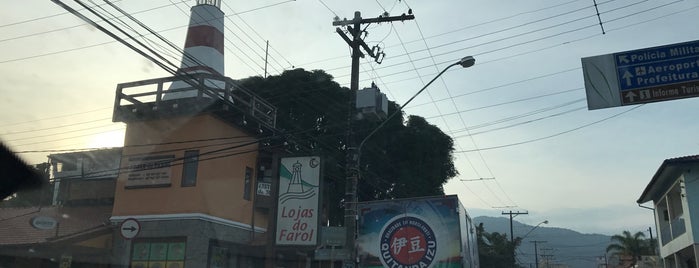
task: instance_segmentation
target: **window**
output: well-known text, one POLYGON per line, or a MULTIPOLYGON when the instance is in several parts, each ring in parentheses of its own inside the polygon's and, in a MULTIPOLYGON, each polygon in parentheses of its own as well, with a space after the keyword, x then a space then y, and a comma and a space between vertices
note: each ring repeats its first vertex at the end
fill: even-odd
POLYGON ((164 240, 158 241, 154 240, 148 241, 135 241, 133 244, 131 258, 130 262, 132 267, 137 268, 162 267, 184 267, 186 244, 183 238, 176 241, 168 241, 164 240))
POLYGON ((182 183, 182 187, 186 187, 195 186, 197 177, 198 160, 199 150, 192 150, 190 151, 185 151, 183 163, 182 183))
POLYGON ((246 200, 251 200, 252 183, 253 169, 249 167, 246 167, 245 171, 244 184, 244 189, 243 198, 246 200))
POLYGON ((77 164, 74 162, 69 162, 65 161, 63 162, 58 162, 57 165, 57 171, 59 172, 72 171, 76 171, 77 169, 77 164))

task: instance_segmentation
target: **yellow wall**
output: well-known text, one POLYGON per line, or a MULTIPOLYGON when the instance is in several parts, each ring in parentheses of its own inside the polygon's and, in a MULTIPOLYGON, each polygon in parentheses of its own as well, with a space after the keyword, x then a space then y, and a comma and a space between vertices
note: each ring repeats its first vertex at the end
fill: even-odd
MULTIPOLYGON (((239 145, 256 140, 255 138, 210 115, 201 115, 188 118, 177 118, 127 123, 124 146, 121 164, 123 171, 129 164, 129 158, 148 155, 174 155, 175 159, 182 159, 186 150, 199 150, 199 158, 196 187, 181 187, 182 169, 181 161, 174 161, 175 165, 170 168, 171 187, 125 189, 128 173, 121 171, 116 184, 115 199, 113 216, 122 216, 157 214, 202 213, 251 225, 253 202, 243 199, 245 167, 253 168, 251 198, 254 198, 254 185, 256 178, 257 143, 241 147, 239 145), (172 143, 206 139, 218 139, 215 140, 180 143, 172 143), (145 144, 149 146, 134 146, 145 144)), ((255 218, 255 225, 266 228, 267 220, 258 214, 255 218)))

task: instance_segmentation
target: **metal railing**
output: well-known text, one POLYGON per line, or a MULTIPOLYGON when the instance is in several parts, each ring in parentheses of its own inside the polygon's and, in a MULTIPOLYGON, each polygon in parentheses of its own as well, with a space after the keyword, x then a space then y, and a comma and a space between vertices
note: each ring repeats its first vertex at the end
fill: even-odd
POLYGON ((185 76, 168 77, 123 83, 117 85, 114 107, 114 121, 120 121, 117 115, 130 112, 134 113, 138 111, 143 112, 157 111, 164 108, 177 107, 179 101, 186 100, 197 103, 222 102, 227 110, 237 110, 254 119, 268 127, 274 128, 276 124, 276 107, 249 90, 239 87, 235 81, 229 78, 202 73, 197 74, 189 74, 185 76), (184 86, 173 89, 164 89, 175 83, 184 83, 184 86), (165 97, 169 94, 176 96, 184 94, 188 97, 165 97))

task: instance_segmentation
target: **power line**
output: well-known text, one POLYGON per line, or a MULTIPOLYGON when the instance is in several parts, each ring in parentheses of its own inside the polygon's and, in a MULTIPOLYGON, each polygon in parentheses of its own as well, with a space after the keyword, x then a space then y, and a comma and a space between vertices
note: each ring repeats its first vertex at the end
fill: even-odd
MULTIPOLYGON (((477 125, 469 126, 468 129, 473 130, 481 128, 499 124, 533 115, 553 110, 567 106, 582 102, 586 99, 582 98, 559 104, 531 111, 524 113, 522 113, 507 117, 483 123, 477 125)), ((457 133, 464 132, 465 128, 460 130, 457 130, 450 133, 452 135, 457 133)), ((461 136, 453 136, 457 138, 461 136)))
POLYGON ((322 0, 318 0, 318 2, 320 2, 326 9, 332 13, 339 19, 339 15, 334 11, 322 0))
MULTIPOLYGON (((573 2, 580 1, 582 0, 573 0, 567 2, 556 5, 546 8, 542 8, 526 11, 516 14, 494 19, 489 21, 483 22, 473 25, 471 25, 444 32, 434 35, 426 37, 426 39, 429 39, 453 33, 467 29, 485 25, 517 17, 523 15, 534 13, 556 7, 566 5, 573 2)), ((333 57, 299 64, 299 66, 309 65, 315 63, 333 60, 344 58, 344 56, 336 56, 338 57, 333 57)), ((414 40, 405 42, 405 44, 408 44, 422 41, 425 39, 418 39, 414 40)), ((386 46, 389 47, 399 46, 400 44, 386 46)))
MULTIPOLYGON (((590 28, 599 26, 595 23, 593 24, 581 27, 534 39, 513 44, 483 52, 474 54, 474 56, 478 56, 516 47, 539 41, 590 28)), ((560 26, 570 23, 572 22, 570 21, 563 23, 514 35, 469 46, 432 55, 433 57, 442 56, 485 45, 490 44, 525 35, 560 26)), ((670 5, 680 2, 681 0, 657 6, 635 13, 611 20, 612 21, 623 19, 670 5)), ((429 59, 431 57, 424 57, 384 66, 376 69, 382 69, 409 63, 421 60, 429 59)), ((633 3, 628 5, 610 10, 602 13, 607 13, 620 10, 640 3, 633 3)), ((413 71, 414 70, 407 70, 384 75, 384 77, 400 74, 413 71)), ((420 50, 413 51, 409 53, 424 51, 427 49, 422 49, 420 50)), ((431 67, 431 65, 418 68, 421 69, 431 67)), ((443 61, 438 64, 443 64, 450 61, 443 61)), ((395 57, 404 56, 408 54, 403 54, 402 55, 398 55, 395 57)), ((340 68, 332 68, 326 70, 334 70, 340 68)), ((347 75, 336 76, 339 77, 346 77, 347 75)), ((583 18, 580 18, 573 21, 578 21, 583 18)))
POLYGON ((84 111, 76 113, 60 115, 49 117, 38 119, 27 121, 11 123, 5 125, 1 125, 0 127, 3 128, 7 127, 12 126, 30 123, 33 123, 47 120, 61 118, 66 117, 70 117, 78 115, 81 115, 98 111, 109 109, 114 109, 111 107, 103 107, 105 108, 101 108, 92 110, 84 111))
MULTIPOLYGON (((223 4, 231 10, 243 23, 245 25, 251 30, 255 33, 255 35, 262 40, 268 40, 263 37, 260 34, 256 29, 248 24, 243 18, 243 17, 236 13, 234 9, 224 1, 223 4)), ((273 46, 269 45, 269 48, 279 56, 287 63, 289 67, 293 67, 294 65, 290 63, 288 59, 285 58, 283 54, 279 53, 273 46)), ((286 69, 275 59, 276 58, 272 56, 272 58, 282 69, 286 69)), ((258 47, 262 48, 258 43, 258 47)), ((243 31, 242 28, 241 31, 243 31)))
MULTIPOLYGON (((415 24, 426 48, 434 67, 438 70, 437 64, 435 59, 430 48, 425 40, 425 38, 417 20, 415 20, 415 24)), ((440 77, 440 81, 441 81, 454 108, 458 110, 458 106, 455 101, 443 77, 440 77)), ((483 156, 479 151, 478 155, 486 169, 490 175, 490 177, 495 177, 487 162, 483 156)), ((482 177, 478 174, 479 172, 475 168, 468 155, 464 153, 463 155, 471 166, 478 177, 482 177)), ((439 108, 435 103, 437 110, 447 127, 450 132, 451 129, 444 118, 443 114, 439 108)), ((504 204, 490 188, 486 183, 485 185, 487 190, 491 192, 502 204, 504 204)), ((462 115, 458 113, 458 117, 465 128, 467 126, 465 121, 462 115)), ((503 191, 504 194, 510 203, 516 205, 512 200, 507 193, 503 191)), ((474 147, 478 149, 478 146, 474 139, 471 136, 471 141, 474 147)), ((409 9, 412 10, 406 0, 402 0, 409 9)), ((428 94, 431 100, 434 102, 434 99, 428 89, 428 94)), ((457 146, 462 150, 461 144, 457 142, 457 146)), ((397 35, 402 44, 403 43, 399 36, 397 35)), ((406 45, 403 45, 404 50, 406 45)))
MULTIPOLYGON (((41 17, 34 18, 21 21, 14 22, 2 25, 0 25, 0 29, 1 28, 18 25, 45 19, 56 17, 68 14, 71 14, 67 12, 63 12, 65 13, 59 13, 45 16, 41 17)), ((123 0, 121 0, 113 0, 113 2, 119 2, 123 0)), ((78 11, 85 10, 83 9, 79 9, 78 11)))
POLYGON ((10 135, 23 134, 27 133, 36 132, 61 128, 79 125, 91 123, 98 122, 106 120, 111 119, 111 117, 109 118, 104 118, 88 121, 86 121, 75 123, 50 127, 45 128, 28 130, 14 132, 4 133, 0 135, 10 135))
MULTIPOLYGON (((599 120, 577 127, 561 132, 546 136, 534 139, 513 143, 502 145, 489 147, 485 148, 481 148, 480 150, 490 150, 503 148, 515 146, 530 143, 547 139, 555 137, 575 131, 579 130, 586 127, 614 118, 644 106, 644 104, 639 105, 627 110, 599 120)), ((463 152, 470 152, 476 150, 467 150, 463 152)))

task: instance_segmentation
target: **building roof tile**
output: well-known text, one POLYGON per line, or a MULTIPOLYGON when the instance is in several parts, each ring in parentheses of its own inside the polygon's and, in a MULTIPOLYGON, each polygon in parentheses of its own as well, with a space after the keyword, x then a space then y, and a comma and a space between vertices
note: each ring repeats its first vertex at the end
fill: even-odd
POLYGON ((4 246, 30 244, 49 242, 66 237, 76 236, 99 229, 110 228, 109 223, 109 219, 112 210, 112 206, 69 207, 59 207, 53 206, 51 207, 2 208, 0 208, 0 246, 4 246), (50 217, 56 220, 58 224, 55 228, 48 230, 43 230, 36 228, 32 225, 32 219, 39 216, 43 216, 50 217))

